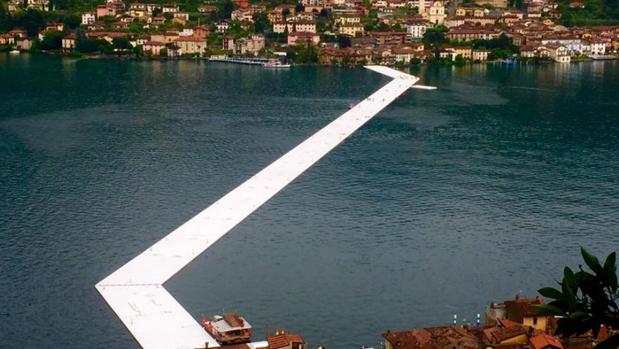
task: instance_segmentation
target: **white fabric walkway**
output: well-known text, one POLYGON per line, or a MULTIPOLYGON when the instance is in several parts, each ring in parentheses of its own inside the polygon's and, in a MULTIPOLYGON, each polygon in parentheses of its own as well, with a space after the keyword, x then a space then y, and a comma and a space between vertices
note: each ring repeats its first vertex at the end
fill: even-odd
POLYGON ((165 282, 282 189, 305 171, 418 81, 416 77, 383 66, 367 66, 367 68, 393 78, 393 80, 236 188, 172 232, 97 284, 96 288, 143 348, 184 348, 191 349, 203 347, 208 341, 209 347, 219 347, 217 343, 201 326, 162 286, 165 282))

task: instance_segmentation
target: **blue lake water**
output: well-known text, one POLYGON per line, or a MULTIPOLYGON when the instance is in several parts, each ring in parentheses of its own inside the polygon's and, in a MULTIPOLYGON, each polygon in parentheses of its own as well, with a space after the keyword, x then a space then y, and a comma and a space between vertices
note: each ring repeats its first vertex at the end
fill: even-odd
MULTIPOLYGON (((454 313, 471 320, 492 301, 506 299, 521 291, 527 295, 559 278, 564 265, 578 265, 580 245, 602 256, 619 248, 619 62, 532 66, 477 65, 463 68, 413 68, 425 84, 439 86, 437 91, 411 90, 233 230, 169 282, 166 287, 196 317, 238 310, 255 326, 255 339, 263 339, 265 326, 299 332, 313 345, 324 344, 328 349, 377 346, 383 331, 450 323, 454 313)), ((32 55, 0 56, 0 347, 130 348, 138 345, 94 289, 94 284, 329 122, 389 80, 365 69, 296 67, 288 71, 199 62, 130 62, 71 60, 32 55)))

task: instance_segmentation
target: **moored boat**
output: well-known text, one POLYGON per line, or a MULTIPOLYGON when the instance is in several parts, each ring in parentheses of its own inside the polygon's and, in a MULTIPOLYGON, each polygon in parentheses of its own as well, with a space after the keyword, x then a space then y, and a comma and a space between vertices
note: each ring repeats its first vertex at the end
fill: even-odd
POLYGON ((250 324, 241 316, 235 313, 226 313, 222 316, 217 315, 212 318, 214 319, 204 318, 202 324, 206 331, 210 333, 221 345, 245 343, 251 341, 252 329, 250 324))
POLYGON ((263 66, 266 68, 289 68, 292 66, 289 64, 284 64, 278 61, 270 61, 266 63, 265 62, 263 66))
POLYGON ((16 49, 12 50, 8 53, 13 54, 20 54, 20 51, 16 49))

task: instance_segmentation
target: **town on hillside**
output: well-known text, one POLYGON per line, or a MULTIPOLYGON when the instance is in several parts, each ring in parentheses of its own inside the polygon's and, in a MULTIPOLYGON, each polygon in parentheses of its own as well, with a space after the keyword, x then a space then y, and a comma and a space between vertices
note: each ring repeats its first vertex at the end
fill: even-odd
POLYGON ((46 52, 71 56, 178 58, 252 58, 269 59, 298 64, 369 64, 398 65, 423 63, 460 64, 492 60, 510 63, 516 60, 568 62, 597 59, 616 59, 619 52, 619 13, 617 1, 601 0, 298 0, 186 0, 175 3, 151 3, 117 0, 75 2, 70 0, 0 0, 0 50, 15 53, 26 51, 46 52))

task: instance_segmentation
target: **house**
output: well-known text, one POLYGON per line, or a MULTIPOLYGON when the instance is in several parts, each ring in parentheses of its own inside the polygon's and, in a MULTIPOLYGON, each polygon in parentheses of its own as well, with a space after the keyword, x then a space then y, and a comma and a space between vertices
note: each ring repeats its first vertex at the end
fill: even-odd
POLYGON ((564 348, 560 340, 556 337, 549 335, 545 333, 541 333, 530 337, 529 342, 531 349, 564 349, 564 348))
POLYGON ((524 326, 520 325, 519 326, 507 327, 493 327, 482 329, 482 341, 486 348, 501 348, 502 346, 515 345, 524 345, 528 344, 529 338, 529 329, 524 326))
POLYGON ((590 39, 582 42, 582 53, 592 55, 604 55, 606 52, 606 45, 604 41, 592 39, 590 39))
POLYGON ((166 44, 167 56, 171 58, 179 57, 182 55, 182 51, 180 47, 179 47, 174 44, 168 44, 167 46, 166 44))
POLYGON ((76 35, 75 33, 71 33, 63 38, 62 39, 62 49, 66 51, 70 51, 76 48, 76 35))
POLYGON ((417 52, 412 48, 408 47, 405 47, 401 48, 394 48, 392 49, 392 53, 395 57, 395 61, 398 62, 403 62, 407 63, 411 61, 411 59, 416 57, 417 56, 417 52))
POLYGON ((200 38, 206 39, 209 35, 209 31, 208 27, 204 26, 201 26, 193 28, 193 36, 200 38))
POLYGON ((267 336, 268 349, 307 349, 307 345, 301 336, 297 334, 287 333, 278 331, 275 336, 267 336))
POLYGON ((159 56, 164 48, 166 48, 166 44, 162 42, 159 42, 149 41, 143 44, 143 51, 148 54, 159 56))
POLYGON ((465 59, 471 59, 472 57, 472 48, 468 47, 454 46, 450 48, 451 52, 453 52, 453 59, 454 59, 458 56, 460 56, 465 59))
POLYGON ((156 17, 151 17, 147 19, 147 23, 152 26, 155 27, 157 27, 164 24, 166 22, 166 18, 162 16, 158 16, 156 17))
POLYGON ((0 34, 0 45, 13 45, 15 42, 15 38, 12 36, 8 34, 0 34))
POLYGON ((273 22, 273 32, 276 33, 280 34, 285 32, 287 30, 288 26, 287 22, 283 21, 276 21, 278 22, 273 22))
POLYGON ((498 38, 500 34, 492 29, 477 28, 461 27, 455 27, 448 30, 446 37, 451 40, 468 41, 480 39, 487 40, 498 38))
POLYGON ((342 14, 337 16, 336 16, 334 20, 334 24, 339 25, 344 25, 349 24, 360 23, 361 21, 361 17, 357 14, 342 14))
POLYGON ((479 6, 489 5, 495 8, 507 8, 508 6, 508 1, 506 0, 474 0, 475 4, 479 6))
POLYGON ((237 9, 231 12, 231 19, 234 21, 249 21, 253 22, 253 16, 248 10, 242 9, 237 9))
POLYGON ((49 31, 59 31, 59 32, 63 31, 64 27, 64 24, 62 23, 51 22, 47 24, 44 30, 49 31))
POLYGON ((172 14, 176 13, 180 11, 180 9, 179 5, 175 4, 163 4, 161 7, 162 13, 172 13, 172 14))
POLYGON ((318 34, 309 32, 293 32, 288 35, 287 42, 288 45, 295 45, 303 43, 304 44, 309 43, 318 44, 320 41, 320 37, 318 34))
POLYGON ((28 38, 16 38, 15 41, 15 45, 18 50, 27 51, 31 49, 32 45, 32 40, 31 40, 28 38))
MULTIPOLYGON (((49 0, 28 0, 25 2, 26 8, 30 9, 34 9, 42 11, 49 11, 50 9, 49 4, 49 0)), ((19 2, 22 3, 24 2, 19 2)))
POLYGON ((496 24, 499 19, 499 17, 490 16, 480 17, 472 17, 468 16, 463 18, 463 23, 472 26, 480 25, 478 26, 492 26, 496 24))
POLYGON ((99 31, 95 32, 87 32, 85 33, 86 37, 90 38, 94 38, 101 39, 105 40, 111 44, 112 43, 114 38, 121 37, 126 37, 131 33, 123 32, 118 32, 99 31))
POLYGON ((216 29, 217 33, 226 33, 228 30, 230 26, 229 22, 227 21, 221 21, 216 24, 216 29))
POLYGON ((316 22, 312 20, 311 21, 303 20, 302 21, 298 21, 294 22, 294 29, 293 31, 299 32, 303 32, 316 33, 316 22))
POLYGON ((228 50, 233 51, 235 47, 235 41, 233 37, 231 36, 225 36, 222 41, 222 49, 224 50, 228 50))
POLYGON ((176 19, 180 19, 186 22, 187 21, 189 21, 189 13, 185 12, 177 12, 173 14, 173 18, 176 19))
POLYGON ((8 33, 11 37, 18 38, 24 38, 28 37, 28 34, 26 30, 19 28, 15 28, 8 32, 8 33))
POLYGON ((86 12, 82 14, 81 19, 81 24, 83 25, 87 25, 92 24, 96 21, 96 17, 95 13, 90 12, 86 12))
POLYGON ((281 13, 274 11, 270 11, 267 15, 268 20, 272 23, 276 22, 280 22, 285 21, 285 17, 281 13))
POLYGON ((458 326, 448 326, 444 327, 435 327, 413 330, 397 332, 388 332, 381 334, 385 340, 385 349, 417 349, 440 348, 473 349, 480 349, 480 344, 479 339, 465 329, 458 326))
POLYGON ((352 36, 354 37, 358 34, 363 35, 365 31, 364 25, 361 23, 351 23, 353 24, 349 24, 341 25, 339 28, 339 33, 352 36))
POLYGON ((252 4, 248 6, 248 11, 253 15, 255 15, 259 13, 263 13, 266 12, 266 5, 260 4, 252 4))
MULTIPOLYGON (((545 45, 538 47, 538 53, 540 57, 550 58, 559 63, 571 63, 571 58, 567 50, 564 46, 551 44, 549 45, 545 45)), ((547 317, 537 316, 536 312, 524 317, 528 323, 534 323, 536 327, 542 327, 542 325, 545 327, 547 323, 547 317)))
POLYGON ((295 10, 295 6, 294 5, 284 4, 280 4, 273 9, 273 12, 278 13, 285 16, 288 15, 294 16, 296 12, 295 10))
POLYGON ((369 32, 370 37, 374 38, 376 45, 398 45, 402 44, 406 42, 407 32, 369 32))
POLYGON ((411 38, 416 39, 422 39, 426 31, 430 24, 428 21, 421 19, 408 19, 406 25, 407 33, 411 38))
POLYGON ((206 49, 207 43, 204 38, 192 37, 180 37, 174 41, 175 45, 180 48, 182 54, 200 55, 203 54, 205 49, 206 49))
POLYGON ((197 7, 197 9, 199 13, 214 13, 218 11, 218 9, 216 6, 208 5, 202 5, 197 7))
POLYGON ((179 32, 174 30, 170 30, 163 33, 155 33, 151 34, 151 38, 150 41, 168 43, 166 44, 172 43, 177 39, 180 37, 179 32))
POLYGON ((98 5, 96 8, 96 17, 97 19, 108 16, 116 16, 116 10, 114 7, 106 5, 98 5))
POLYGON ((265 48, 265 36, 256 34, 258 35, 253 35, 249 38, 242 38, 237 40, 234 46, 234 51, 233 49, 234 54, 248 55, 252 55, 256 56, 259 52, 265 48))
POLYGON ((472 51, 472 60, 475 61, 484 61, 488 60, 488 55, 489 57, 490 51, 488 50, 484 50, 476 49, 472 51))
POLYGON ((143 46, 146 42, 150 41, 150 36, 146 35, 141 35, 135 40, 135 44, 132 45, 135 46, 143 46))
POLYGON ((441 25, 444 23, 446 16, 445 11, 445 7, 442 1, 434 1, 430 7, 426 11, 426 13, 422 14, 427 20, 436 25, 441 25))
MULTIPOLYGON (((509 320, 520 323, 526 326, 529 326, 538 330, 545 331, 548 325, 548 317, 546 316, 539 315, 539 311, 533 305, 545 303, 540 297, 536 297, 533 299, 521 298, 518 294, 514 300, 509 300, 504 302, 506 309, 506 318, 509 320)), ((556 59, 564 60, 563 56, 567 54, 564 46, 554 46, 551 49, 550 57, 556 60, 556 59)))
POLYGON ((372 51, 367 49, 339 48, 323 48, 320 52, 319 60, 321 64, 355 64, 359 63, 364 64, 372 60, 372 51))
POLYGON ((527 58, 531 58, 535 57, 537 53, 537 49, 535 46, 529 45, 523 45, 525 46, 520 46, 520 53, 521 57, 527 58))

